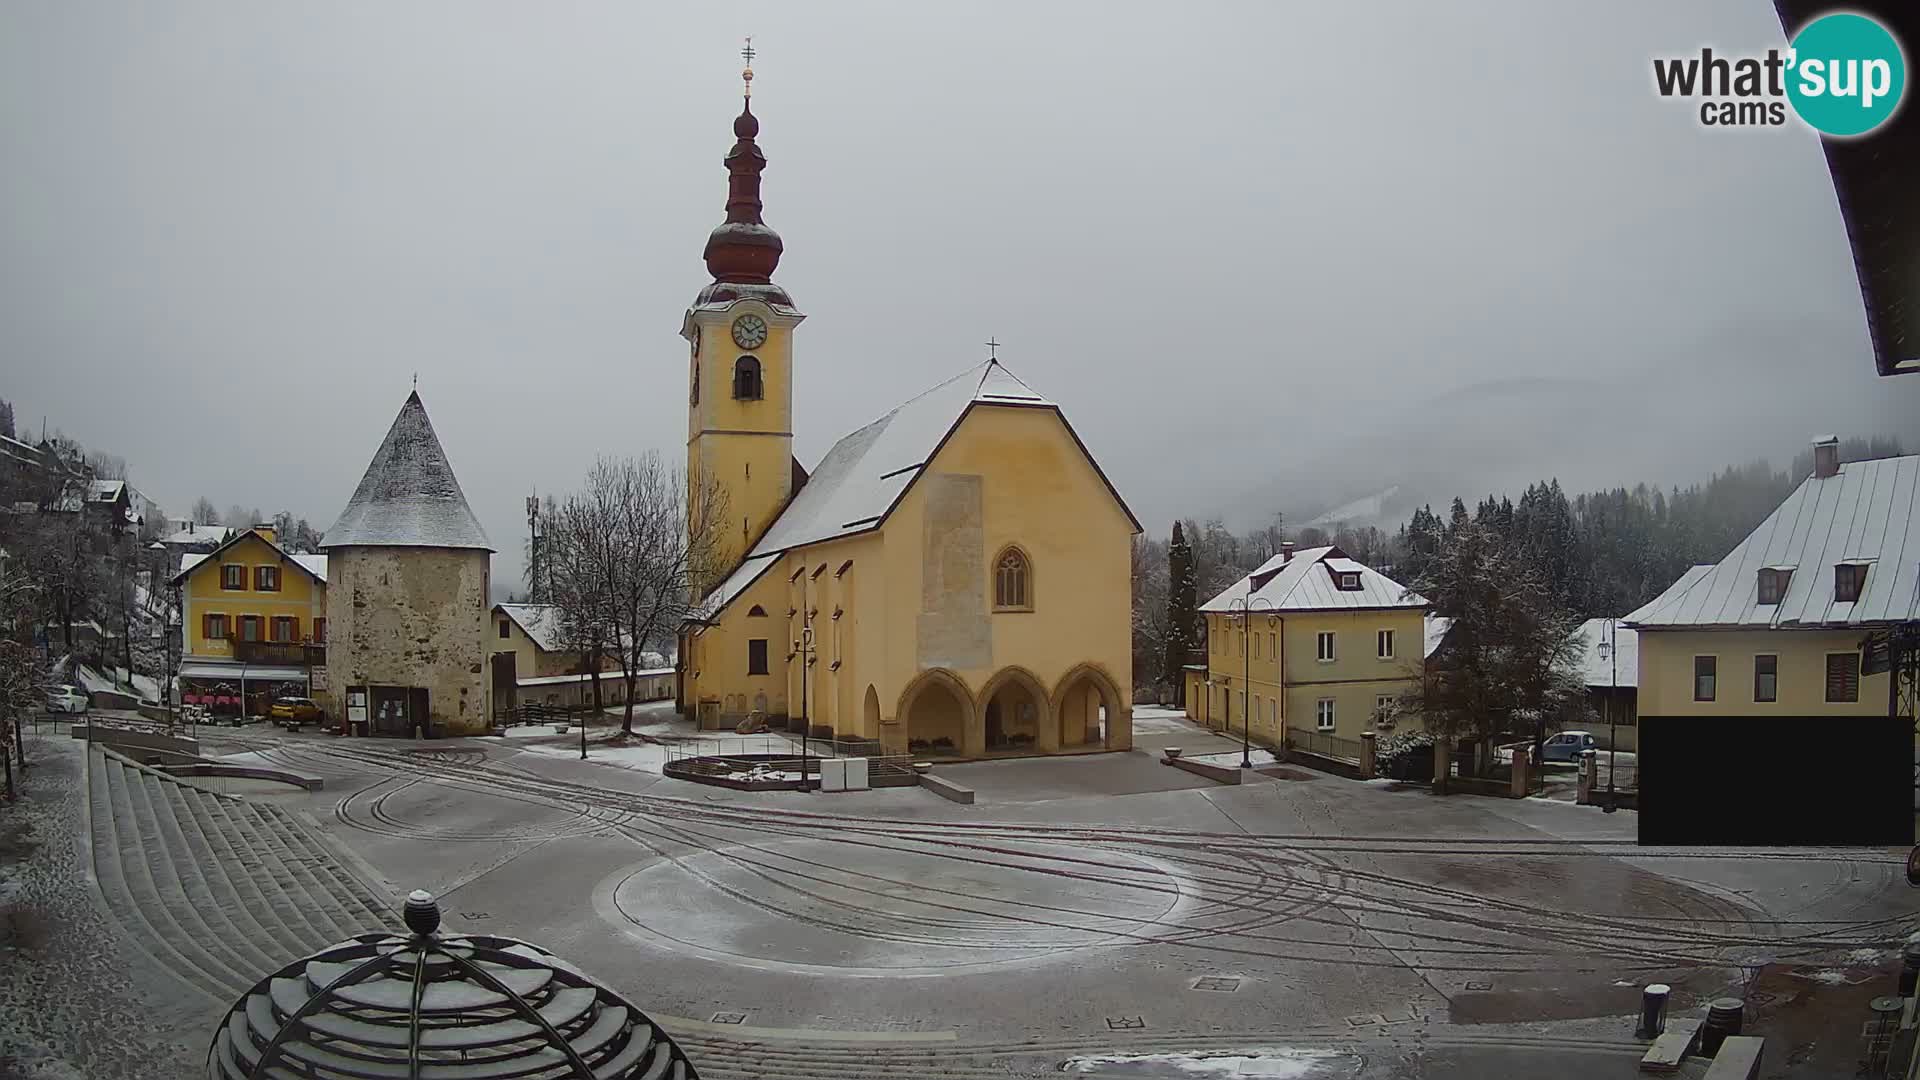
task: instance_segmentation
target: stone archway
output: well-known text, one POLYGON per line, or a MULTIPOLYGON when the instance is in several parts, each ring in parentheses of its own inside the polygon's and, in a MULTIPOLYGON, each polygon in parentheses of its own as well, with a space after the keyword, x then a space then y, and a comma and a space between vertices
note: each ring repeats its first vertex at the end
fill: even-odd
MULTIPOLYGON (((905 728, 908 753, 918 756, 945 756, 971 753, 971 720, 974 714, 974 701, 965 684, 958 676, 944 669, 931 669, 922 672, 902 693, 896 715, 905 728)), ((873 704, 877 710, 877 694, 873 704)))
POLYGON ((1060 679, 1055 695, 1059 745, 1064 749, 1086 748, 1128 749, 1131 745, 1131 714, 1112 679, 1102 669, 1090 664, 1080 664, 1060 679))
POLYGON ((990 753, 1019 753, 1050 752, 1058 748, 1052 737, 1053 729, 1051 703, 1043 683, 1028 670, 1017 666, 1001 670, 986 682, 979 697, 978 729, 981 750, 990 753))

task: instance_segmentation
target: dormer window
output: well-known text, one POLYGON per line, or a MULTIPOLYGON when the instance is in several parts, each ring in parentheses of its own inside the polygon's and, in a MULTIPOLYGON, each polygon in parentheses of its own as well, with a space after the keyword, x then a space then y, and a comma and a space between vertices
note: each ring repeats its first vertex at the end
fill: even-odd
POLYGON ((1358 591, 1361 587, 1360 574, 1351 572, 1341 572, 1336 574, 1336 587, 1342 591, 1358 591))
POLYGON ((1835 579, 1834 598, 1835 602, 1856 602, 1862 594, 1869 564, 1862 562, 1843 562, 1835 566, 1835 579))
POLYGON ((1762 605, 1775 605, 1781 602, 1787 590, 1793 571, 1793 567, 1765 567, 1758 570, 1758 603, 1762 605))

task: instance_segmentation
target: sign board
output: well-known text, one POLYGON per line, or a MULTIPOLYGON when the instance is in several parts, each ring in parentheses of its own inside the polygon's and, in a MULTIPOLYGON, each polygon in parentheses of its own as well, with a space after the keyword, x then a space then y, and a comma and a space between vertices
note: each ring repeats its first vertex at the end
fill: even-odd
POLYGON ((313 692, 326 692, 329 687, 326 667, 310 669, 310 687, 313 692))
POLYGON ((365 690, 350 690, 348 694, 347 707, 347 714, 349 722, 355 724, 365 724, 368 719, 366 694, 365 690))

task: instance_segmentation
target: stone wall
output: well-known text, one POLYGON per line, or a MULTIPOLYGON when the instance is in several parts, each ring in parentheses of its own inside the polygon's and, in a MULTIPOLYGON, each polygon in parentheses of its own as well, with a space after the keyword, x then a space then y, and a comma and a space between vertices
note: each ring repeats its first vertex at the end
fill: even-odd
POLYGON ((431 721, 437 731, 452 734, 483 733, 490 729, 489 678, 486 665, 485 636, 490 627, 489 554, 483 550, 391 547, 344 547, 329 550, 327 606, 329 640, 327 669, 330 689, 343 700, 348 686, 373 685, 426 687, 431 721))

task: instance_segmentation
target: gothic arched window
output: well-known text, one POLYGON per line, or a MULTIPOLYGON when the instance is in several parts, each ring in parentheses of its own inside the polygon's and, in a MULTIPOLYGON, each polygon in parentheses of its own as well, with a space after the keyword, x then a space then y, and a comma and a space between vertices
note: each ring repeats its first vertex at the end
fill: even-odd
POLYGON ((1010 546, 1002 551, 994 563, 994 606, 996 610, 1031 610, 1033 606, 1031 565, 1026 555, 1019 548, 1010 546))
POLYGON ((740 400, 760 400, 763 396, 762 374, 760 362, 753 356, 747 355, 737 358, 734 371, 733 397, 740 400))

